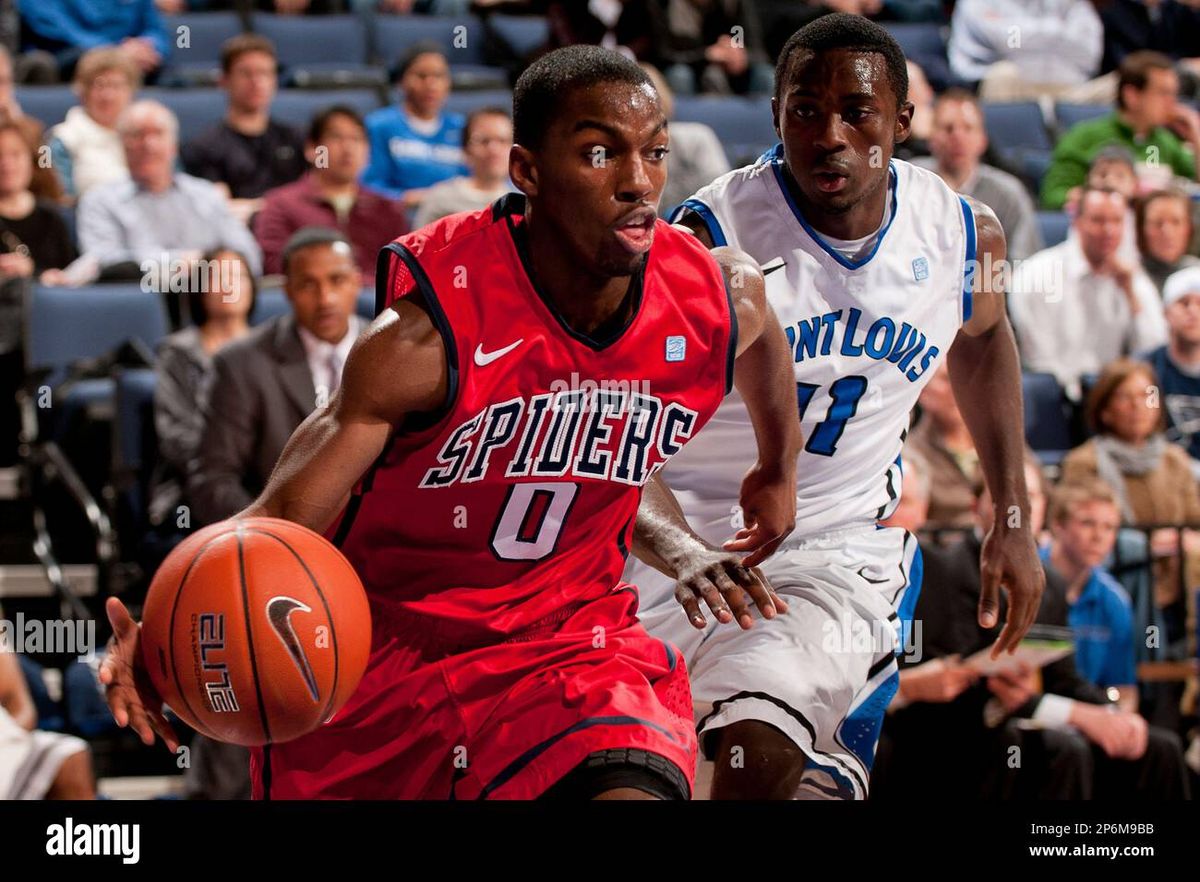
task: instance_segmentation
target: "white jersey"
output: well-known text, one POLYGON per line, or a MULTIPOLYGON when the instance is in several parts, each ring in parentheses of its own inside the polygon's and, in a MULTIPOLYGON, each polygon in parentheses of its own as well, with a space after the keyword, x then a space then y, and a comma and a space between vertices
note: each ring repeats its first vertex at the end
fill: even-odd
MULTIPOLYGON (((971 208, 934 173, 894 159, 890 171, 890 214, 871 251, 855 262, 837 252, 804 220, 784 182, 781 144, 752 164, 718 178, 680 206, 702 216, 716 244, 727 244, 745 251, 764 268, 767 296, 785 331, 794 356, 797 397, 805 442, 798 464, 797 539, 884 520, 895 509, 901 494, 900 454, 918 393, 942 362, 971 308, 969 269, 975 258, 975 223, 971 208)), ((742 478, 755 459, 757 446, 747 409, 735 390, 703 429, 667 466, 663 476, 676 491, 693 527, 710 542, 725 541, 740 525, 736 505, 742 478)))

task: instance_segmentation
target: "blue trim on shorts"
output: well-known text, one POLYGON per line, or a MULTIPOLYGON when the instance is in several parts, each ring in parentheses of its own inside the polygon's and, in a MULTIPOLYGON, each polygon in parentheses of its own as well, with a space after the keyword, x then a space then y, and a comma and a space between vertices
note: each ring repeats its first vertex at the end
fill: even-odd
POLYGON ((899 672, 897 668, 892 674, 871 693, 854 711, 843 720, 837 731, 839 742, 858 759, 869 772, 872 768, 878 742, 887 708, 898 689, 899 681, 899 672))

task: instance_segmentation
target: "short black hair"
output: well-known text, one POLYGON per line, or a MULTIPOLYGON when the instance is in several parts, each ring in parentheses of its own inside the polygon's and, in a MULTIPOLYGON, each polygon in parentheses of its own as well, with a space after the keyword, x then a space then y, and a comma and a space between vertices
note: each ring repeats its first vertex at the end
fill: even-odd
POLYGON ((888 79, 897 99, 897 107, 902 106, 908 98, 908 75, 905 56, 899 44, 886 29, 864 17, 847 13, 831 13, 814 20, 793 34, 784 45, 778 57, 775 78, 775 99, 780 101, 784 83, 797 54, 806 55, 841 49, 858 52, 873 52, 881 54, 886 62, 888 79))
POLYGON ((189 290, 187 294, 188 313, 193 325, 201 327, 208 322, 208 314, 204 303, 205 295, 212 281, 226 278, 226 271, 223 267, 216 263, 222 254, 230 254, 241 263, 242 269, 238 272, 245 272, 250 284, 250 303, 247 315, 253 317, 257 296, 257 281, 246 256, 237 250, 221 246, 206 251, 201 258, 202 266, 210 268, 202 277, 210 284, 202 284, 199 290, 189 290), (216 273, 211 268, 216 266, 216 273))
POLYGON ((469 113, 466 118, 462 134, 462 145, 464 149, 468 146, 473 126, 479 119, 485 116, 500 116, 511 121, 511 117, 508 110, 498 105, 490 105, 478 108, 469 113))
POLYGON ((428 54, 436 54, 448 61, 445 50, 441 44, 430 40, 421 40, 411 45, 400 55, 392 69, 392 79, 394 83, 399 81, 420 56, 428 54))
POLYGON ((539 58, 522 73, 515 85, 513 95, 514 141, 531 149, 539 146, 546 131, 562 106, 576 90, 609 83, 620 83, 635 86, 653 85, 647 74, 633 61, 617 52, 592 45, 580 44, 557 49, 539 58))
POLYGON ((334 117, 341 116, 348 118, 365 134, 367 130, 362 116, 357 110, 347 104, 335 104, 324 108, 317 113, 311 121, 307 137, 308 142, 315 145, 320 143, 324 136, 326 128, 334 117))
POLYGON ((309 226, 296 231, 287 241, 282 252, 282 272, 287 275, 290 261, 294 254, 306 248, 318 245, 332 245, 338 243, 342 243, 353 252, 353 248, 348 238, 338 230, 329 227, 309 226))

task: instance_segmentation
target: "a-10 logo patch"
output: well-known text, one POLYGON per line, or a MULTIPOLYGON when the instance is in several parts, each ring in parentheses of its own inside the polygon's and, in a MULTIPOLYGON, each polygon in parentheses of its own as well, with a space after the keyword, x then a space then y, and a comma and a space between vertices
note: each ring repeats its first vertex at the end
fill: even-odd
POLYGON ((483 481, 490 468, 503 468, 504 478, 568 476, 642 486, 698 429, 699 413, 684 406, 643 392, 603 389, 538 394, 527 399, 518 397, 486 407, 453 430, 437 454, 438 465, 425 472, 420 487, 439 487, 483 481))

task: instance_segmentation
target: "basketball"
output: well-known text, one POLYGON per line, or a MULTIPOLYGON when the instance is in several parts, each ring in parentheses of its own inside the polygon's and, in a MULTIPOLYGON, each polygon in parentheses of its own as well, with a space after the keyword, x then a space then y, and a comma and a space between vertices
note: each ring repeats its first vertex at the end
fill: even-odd
POLYGON ((322 536, 294 523, 270 517, 219 522, 198 532, 179 545, 158 569, 147 594, 141 635, 143 659, 156 689, 175 713, 198 732, 219 741, 253 747, 287 741, 308 733, 330 719, 354 692, 367 664, 371 634, 369 606, 360 580, 342 554, 322 536))

